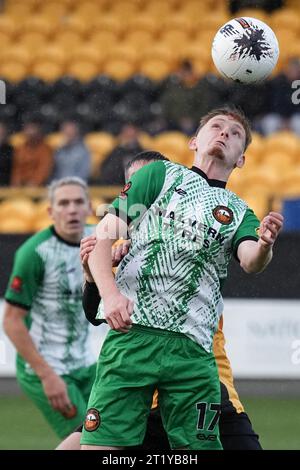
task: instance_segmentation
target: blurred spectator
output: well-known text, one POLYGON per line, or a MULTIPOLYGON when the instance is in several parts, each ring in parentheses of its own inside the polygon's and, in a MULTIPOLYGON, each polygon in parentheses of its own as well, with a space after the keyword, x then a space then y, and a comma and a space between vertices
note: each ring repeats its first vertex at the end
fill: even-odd
POLYGON ((106 158, 101 167, 100 174, 99 183, 103 185, 122 185, 125 183, 124 174, 124 170, 128 162, 138 153, 144 150, 138 140, 139 130, 134 126, 130 124, 127 124, 122 127, 119 137, 119 143, 106 158))
POLYGON ((61 132, 63 136, 64 145, 57 150, 54 157, 54 170, 51 179, 59 179, 70 176, 76 176, 81 178, 85 181, 89 179, 91 164, 91 158, 90 153, 83 140, 80 130, 79 123, 74 120, 65 120, 61 125, 61 132))
POLYGON ((201 117, 211 109, 220 106, 223 100, 220 84, 224 84, 223 80, 211 75, 207 75, 200 80, 195 72, 191 63, 187 60, 182 62, 178 71, 166 83, 165 88, 161 95, 160 100, 164 116, 168 123, 171 129, 179 130, 189 135, 193 134, 201 117))
POLYGON ((266 10, 267 12, 271 12, 276 9, 280 8, 285 4, 284 0, 230 0, 230 11, 233 13, 239 12, 237 11, 244 8, 257 8, 266 10))
POLYGON ((263 134, 267 135, 273 132, 285 129, 291 130, 300 135, 300 104, 292 101, 292 96, 296 90, 292 87, 292 83, 297 80, 300 80, 300 58, 292 58, 288 63, 282 73, 274 78, 268 83, 269 95, 269 110, 266 116, 260 120, 260 124, 261 130, 263 134))
POLYGON ((46 183, 51 172, 53 164, 53 157, 51 148, 45 143, 42 128, 42 124, 39 119, 33 118, 24 123, 23 130, 25 138, 25 142, 18 147, 15 151, 13 159, 13 167, 11 184, 15 186, 39 186, 46 183))
POLYGON ((10 185, 11 179, 12 168, 13 156, 13 147, 7 142, 8 134, 7 126, 4 122, 0 122, 0 186, 6 186, 10 185))

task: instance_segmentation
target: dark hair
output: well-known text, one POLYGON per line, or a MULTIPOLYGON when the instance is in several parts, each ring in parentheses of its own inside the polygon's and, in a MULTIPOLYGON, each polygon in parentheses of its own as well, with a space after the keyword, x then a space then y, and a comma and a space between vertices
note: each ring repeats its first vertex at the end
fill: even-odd
POLYGON ((125 173, 129 170, 131 166, 137 162, 144 161, 144 162, 159 161, 169 161, 168 158, 159 152, 155 151, 144 151, 139 153, 130 161, 129 161, 125 167, 125 173))
POLYGON ((251 131, 251 125, 248 119, 240 108, 233 106, 226 106, 214 109, 210 111, 205 115, 201 118, 199 126, 196 131, 196 136, 199 131, 209 120, 218 115, 224 115, 233 117, 237 121, 242 125, 245 131, 246 137, 245 142, 245 146, 244 150, 246 150, 252 140, 251 131))

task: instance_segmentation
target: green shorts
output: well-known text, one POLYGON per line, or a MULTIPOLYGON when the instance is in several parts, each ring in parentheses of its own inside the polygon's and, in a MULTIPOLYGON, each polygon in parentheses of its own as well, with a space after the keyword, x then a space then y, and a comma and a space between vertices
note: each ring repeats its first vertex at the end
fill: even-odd
POLYGON ((17 370, 17 379, 20 386, 24 392, 34 403, 39 409, 55 432, 60 438, 64 438, 72 432, 84 420, 86 412, 88 400, 93 383, 95 379, 96 364, 85 368, 81 368, 74 371, 69 375, 64 375, 60 377, 66 382, 68 394, 71 402, 76 406, 77 411, 74 417, 70 418, 66 418, 59 412, 52 408, 44 392, 42 384, 39 378, 35 375, 29 374, 22 370, 17 370))
POLYGON ((105 446, 115 446, 126 447, 140 445, 143 441, 146 429, 147 419, 151 407, 153 392, 157 388, 159 392, 159 402, 164 426, 167 432, 171 448, 202 449, 222 449, 219 439, 218 422, 220 411, 220 383, 213 353, 208 353, 199 345, 183 334, 135 325, 129 333, 109 332, 102 347, 97 367, 96 378, 90 397, 82 436, 81 444, 105 446))

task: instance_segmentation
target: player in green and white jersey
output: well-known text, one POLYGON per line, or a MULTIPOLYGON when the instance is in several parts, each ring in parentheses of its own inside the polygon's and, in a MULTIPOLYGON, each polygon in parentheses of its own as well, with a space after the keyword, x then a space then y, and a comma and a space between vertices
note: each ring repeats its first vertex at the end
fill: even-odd
POLYGON ((201 449, 221 449, 217 425, 220 408, 220 394, 218 376, 212 351, 212 341, 223 307, 220 289, 227 276, 227 267, 232 255, 237 256, 245 272, 260 272, 272 259, 272 247, 282 226, 282 215, 272 212, 260 223, 244 201, 225 188, 226 182, 234 168, 244 165, 244 152, 251 140, 250 127, 245 117, 236 109, 225 108, 214 111, 202 119, 199 130, 189 145, 195 154, 194 166, 190 169, 168 162, 155 162, 139 170, 125 186, 119 197, 113 203, 109 213, 99 224, 97 230, 98 242, 89 259, 90 268, 102 299, 98 318, 105 318, 112 329, 105 340, 99 359, 96 381, 91 392, 82 440, 83 449, 114 448, 139 445, 143 437, 154 388, 158 387, 163 421, 172 448, 201 449), (117 239, 126 236, 129 229, 132 243, 131 250, 121 263, 115 280, 111 273, 111 245, 117 239))
POLYGON ((6 301, 4 321, 4 328, 17 350, 17 379, 22 389, 33 401, 43 414, 59 437, 67 436, 84 418, 88 399, 95 374, 95 358, 91 348, 90 328, 82 310, 82 287, 83 277, 79 255, 80 239, 93 232, 95 228, 85 224, 87 217, 90 213, 90 205, 85 182, 79 178, 71 177, 55 181, 49 188, 50 207, 49 212, 55 224, 29 238, 16 252, 13 269, 5 296, 6 301))

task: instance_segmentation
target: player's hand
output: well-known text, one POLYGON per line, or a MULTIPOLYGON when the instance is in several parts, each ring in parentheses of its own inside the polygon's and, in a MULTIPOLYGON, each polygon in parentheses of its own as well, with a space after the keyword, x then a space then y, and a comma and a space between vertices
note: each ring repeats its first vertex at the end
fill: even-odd
POLYGON ((41 379, 44 391, 53 409, 54 409, 60 412, 65 416, 67 416, 69 412, 73 407, 68 395, 67 388, 66 384, 62 378, 57 375, 54 371, 52 371, 42 379, 41 379))
POLYGON ((112 248, 112 263, 113 267, 116 267, 124 257, 128 254, 131 242, 130 240, 125 240, 121 243, 115 244, 112 248))
POLYGON ((282 228, 284 219, 280 213, 274 212, 270 212, 261 222, 259 230, 259 235, 260 237, 259 242, 262 246, 266 248, 268 247, 272 247, 276 240, 279 233, 282 228))
POLYGON ((97 240, 96 236, 94 235, 90 235, 90 236, 83 238, 80 243, 80 254, 81 262, 86 280, 89 282, 94 282, 94 280, 89 267, 88 265, 88 261, 89 255, 93 250, 96 244, 97 240))
POLYGON ((118 291, 117 292, 105 299, 103 299, 104 305, 104 314, 105 318, 111 329, 119 331, 125 333, 127 333, 132 326, 132 321, 130 317, 133 312, 133 301, 130 300, 118 291))

